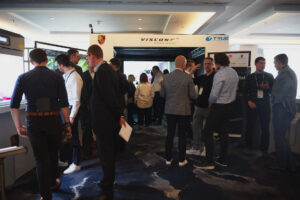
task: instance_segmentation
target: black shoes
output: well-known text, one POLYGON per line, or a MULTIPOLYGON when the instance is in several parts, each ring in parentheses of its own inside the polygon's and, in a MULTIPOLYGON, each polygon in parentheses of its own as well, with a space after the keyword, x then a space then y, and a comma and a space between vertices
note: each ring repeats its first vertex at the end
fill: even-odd
POLYGON ((162 124, 161 120, 156 120, 158 121, 155 121, 151 124, 156 125, 161 125, 162 124))
POLYGON ((194 164, 194 167, 200 169, 207 170, 211 170, 215 169, 216 164, 217 165, 223 167, 228 167, 228 165, 227 161, 223 160, 219 158, 220 159, 218 159, 214 162, 207 162, 207 161, 200 163, 194 164))
POLYGON ((105 193, 101 193, 99 197, 98 196, 98 200, 113 200, 113 195, 112 194, 110 195, 105 193))

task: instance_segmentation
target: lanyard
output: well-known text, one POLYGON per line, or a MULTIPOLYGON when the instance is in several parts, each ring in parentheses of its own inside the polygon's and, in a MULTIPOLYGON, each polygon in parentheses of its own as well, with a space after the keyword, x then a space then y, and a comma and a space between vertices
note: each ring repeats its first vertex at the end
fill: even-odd
POLYGON ((66 84, 70 76, 75 70, 75 69, 71 72, 70 73, 67 78, 66 77, 65 84, 66 84))
MULTIPOLYGON (((257 73, 255 73, 255 76, 257 88, 260 88, 258 86, 257 73)), ((262 72, 262 74, 263 78, 262 83, 264 83, 264 72, 262 72)))

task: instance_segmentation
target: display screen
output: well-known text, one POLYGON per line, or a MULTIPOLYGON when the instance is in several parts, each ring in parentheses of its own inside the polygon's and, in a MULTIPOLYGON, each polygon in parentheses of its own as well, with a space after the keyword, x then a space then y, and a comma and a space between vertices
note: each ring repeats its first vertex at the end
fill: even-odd
POLYGON ((3 45, 9 45, 10 43, 9 37, 1 35, 0 36, 0 44, 3 45))

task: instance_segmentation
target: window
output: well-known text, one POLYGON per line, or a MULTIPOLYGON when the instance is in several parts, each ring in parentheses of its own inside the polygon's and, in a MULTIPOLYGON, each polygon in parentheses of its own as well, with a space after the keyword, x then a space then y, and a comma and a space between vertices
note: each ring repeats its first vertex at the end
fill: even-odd
POLYGON ((300 56, 300 45, 264 45, 259 47, 263 49, 263 54, 266 59, 266 66, 265 71, 269 72, 273 74, 274 78, 276 77, 278 73, 274 65, 274 57, 279 54, 284 53, 288 56, 289 59, 288 64, 295 72, 298 80, 297 93, 297 99, 300 99, 300 66, 299 68, 300 59, 299 54, 300 56))
POLYGON ((6 102, 10 100, 14 87, 16 81, 19 75, 23 73, 23 57, 11 55, 4 54, 0 54, 1 65, 0 82, 0 104, 4 105, 3 104, 3 102, 6 102))

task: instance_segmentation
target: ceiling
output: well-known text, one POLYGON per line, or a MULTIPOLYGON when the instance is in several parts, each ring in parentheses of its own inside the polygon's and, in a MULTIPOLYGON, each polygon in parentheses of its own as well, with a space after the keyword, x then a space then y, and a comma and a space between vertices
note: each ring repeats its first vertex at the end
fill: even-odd
POLYGON ((87 48, 89 41, 89 35, 90 31, 89 24, 92 24, 94 33, 148 33, 171 34, 226 34, 230 35, 230 43, 244 43, 267 42, 278 43, 276 42, 300 44, 300 0, 184 0, 86 0, 0 0, 0 28, 19 33, 32 40, 37 40, 81 48, 87 48))

